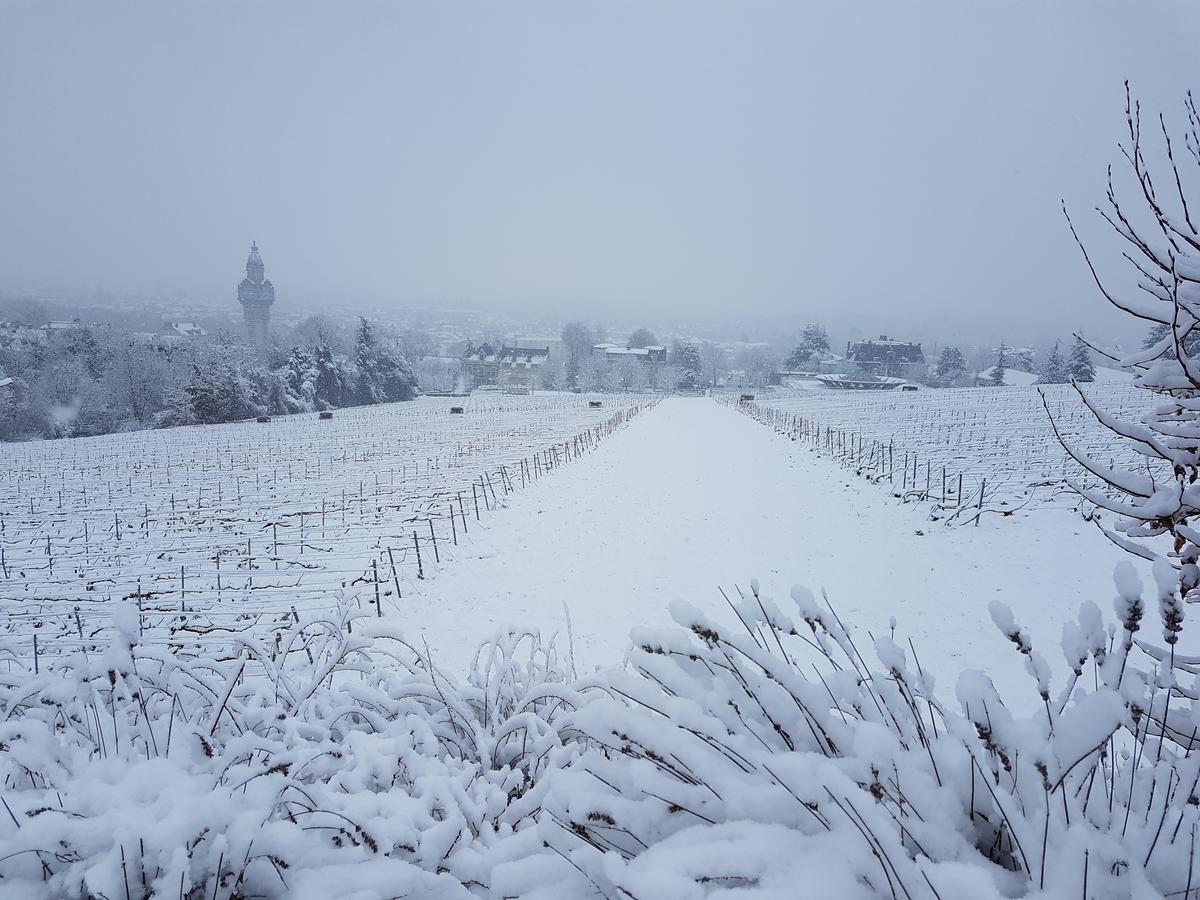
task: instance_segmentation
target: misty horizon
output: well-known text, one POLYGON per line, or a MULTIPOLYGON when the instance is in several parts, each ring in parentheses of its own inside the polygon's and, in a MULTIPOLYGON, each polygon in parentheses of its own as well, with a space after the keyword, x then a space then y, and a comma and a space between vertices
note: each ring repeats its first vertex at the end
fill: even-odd
POLYGON ((861 8, 775 4, 620 4, 564 10, 537 2, 499 9, 440 4, 366 5, 351 11, 312 4, 211 5, 199 10, 126 2, 102 10, 18 2, 0 14, 0 117, 18 138, 0 145, 0 164, 21 176, 0 186, 0 292, 175 294, 201 305, 236 309, 233 292, 249 242, 257 239, 279 291, 280 307, 513 310, 564 319, 643 321, 819 321, 862 335, 903 330, 945 338, 959 332, 1053 336, 1087 325, 1123 334, 1128 325, 1104 308, 1065 226, 1059 199, 1067 201, 1089 242, 1111 240, 1090 209, 1103 199, 1105 171, 1123 134, 1123 86, 1114 59, 1151 115, 1181 116, 1190 39, 1200 28, 1200 13, 1182 4, 1156 3, 1157 18, 1112 2, 967 8, 944 2, 915 13, 880 3, 861 8))

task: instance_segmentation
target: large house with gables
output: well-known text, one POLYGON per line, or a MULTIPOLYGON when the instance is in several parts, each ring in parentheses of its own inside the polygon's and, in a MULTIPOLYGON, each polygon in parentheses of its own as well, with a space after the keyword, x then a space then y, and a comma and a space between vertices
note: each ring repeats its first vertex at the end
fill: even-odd
POLYGON ((469 387, 473 388, 485 385, 496 385, 514 393, 527 393, 539 386, 541 371, 549 359, 550 351, 545 347, 518 347, 503 345, 499 347, 485 343, 475 347, 469 347, 462 360, 469 387))
POLYGON ((928 365, 920 343, 896 341, 883 334, 878 339, 851 342, 847 344, 846 361, 856 370, 876 376, 906 379, 919 379, 928 375, 928 365))

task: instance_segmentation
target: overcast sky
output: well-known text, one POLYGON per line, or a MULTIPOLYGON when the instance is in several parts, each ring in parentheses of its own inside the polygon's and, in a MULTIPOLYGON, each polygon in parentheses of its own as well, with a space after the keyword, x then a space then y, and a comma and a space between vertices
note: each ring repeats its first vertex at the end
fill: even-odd
POLYGON ((1102 198, 1104 172, 1122 132, 1122 79, 1129 78, 1147 106, 1178 118, 1200 54, 1200 3, 1156 0, 757 2, 402 2, 74 3, 4 0, 0 19, 0 289, 104 287, 112 292, 183 289, 195 298, 232 300, 249 242, 257 239, 280 298, 486 306, 517 303, 563 310, 655 311, 656 315, 786 313, 896 330, 909 321, 951 323, 987 319, 1004 331, 1044 317, 1054 329, 1077 327, 1099 304, 1060 216, 1059 197, 1082 213, 1102 198))

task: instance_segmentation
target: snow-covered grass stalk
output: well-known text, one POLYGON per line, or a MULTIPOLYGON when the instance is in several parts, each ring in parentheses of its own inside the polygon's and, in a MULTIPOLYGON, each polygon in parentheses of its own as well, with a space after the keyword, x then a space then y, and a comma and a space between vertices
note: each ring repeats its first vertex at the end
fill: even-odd
POLYGON ((358 888, 383 895, 462 896, 487 884, 489 848, 531 824, 545 789, 543 775, 578 752, 565 715, 581 704, 553 650, 532 633, 503 635, 481 647, 467 681, 460 684, 440 671, 427 652, 362 616, 347 635, 348 611, 338 619, 311 619, 288 631, 278 648, 246 643, 238 660, 187 659, 137 644, 136 611, 127 611, 119 635, 103 658, 81 656, 42 675, 0 676, 0 754, 4 826, 0 833, 0 893, 7 896, 141 898, 156 897, 341 896, 358 888))
MULTIPOLYGON (((1066 683, 1055 689, 1045 660, 1005 606, 993 604, 993 619, 1025 661, 1037 695, 1035 704, 1002 697, 983 672, 965 672, 958 680, 956 707, 935 696, 932 679, 891 635, 863 647, 828 604, 794 588, 791 614, 754 588, 733 605, 741 624, 732 630, 682 603, 672 608, 679 630, 637 632, 628 671, 614 679, 609 696, 585 706, 572 721, 594 743, 577 762, 552 778, 539 831, 578 890, 612 898, 700 897, 735 885, 782 897, 803 884, 807 896, 931 899, 1039 896, 1060 898, 1181 897, 1200 885, 1200 872, 1193 877, 1200 754, 1191 752, 1196 733, 1190 715, 1167 707, 1166 676, 1131 661, 1142 591, 1130 569, 1120 574, 1121 625, 1107 630, 1098 608, 1089 602, 1064 630, 1062 646, 1069 668, 1066 683)), ((494 880, 507 896, 531 889, 519 870, 507 866, 494 880)))
POLYGON ((955 703, 937 695, 911 644, 855 631, 828 604, 800 587, 781 605, 753 586, 720 622, 683 603, 673 606, 674 630, 638 630, 626 669, 579 681, 535 633, 507 633, 482 646, 462 683, 439 670, 428 651, 367 616, 303 619, 276 646, 246 641, 235 660, 185 658, 139 644, 135 607, 117 612, 118 636, 104 656, 79 657, 40 675, 4 675, 0 683, 0 891, 23 897, 329 897, 361 891, 363 897, 704 897, 733 888, 788 897, 802 883, 816 896, 934 899, 1034 896, 1058 898, 1185 897, 1200 886, 1194 872, 1200 762, 1189 689, 1176 680, 1198 661, 1172 653, 1184 619, 1173 597, 1174 572, 1159 567, 1155 586, 1167 649, 1139 641, 1149 602, 1133 569, 1121 567, 1113 625, 1089 602, 1062 632, 1066 679, 1057 685, 1040 647, 1003 604, 992 604, 992 619, 1026 664, 1034 691, 1024 700, 1002 696, 982 671, 959 676, 955 703))

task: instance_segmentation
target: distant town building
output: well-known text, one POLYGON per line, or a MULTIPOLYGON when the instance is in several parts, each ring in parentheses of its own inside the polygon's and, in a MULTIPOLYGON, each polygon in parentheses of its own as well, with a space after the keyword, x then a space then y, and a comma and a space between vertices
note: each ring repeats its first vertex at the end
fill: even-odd
POLYGON ((264 266, 256 243, 253 243, 246 264, 246 276, 238 286, 238 298, 243 307, 248 341, 262 352, 267 349, 270 312, 270 308, 275 300, 274 287, 270 280, 265 278, 264 266))
POLYGON ((164 336, 192 338, 207 336, 207 332, 197 324, 189 322, 166 322, 159 333, 164 336))
POLYGON ((607 343, 593 345, 592 352, 593 357, 611 362, 617 362, 628 359, 633 359, 648 363, 665 363, 667 358, 667 351, 665 347, 659 346, 650 346, 638 348, 627 348, 622 345, 607 343))
POLYGON ((87 327, 78 317, 71 320, 61 320, 51 321, 42 326, 44 331, 49 332, 78 330, 87 327))
POLYGON ((483 385, 496 385, 497 379, 500 350, 490 343, 485 342, 477 346, 469 343, 462 357, 463 366, 468 387, 473 388, 483 385))
POLYGON ((54 334, 64 334, 72 332, 97 329, 105 329, 110 327, 102 323, 95 323, 83 322, 78 316, 70 320, 63 320, 51 321, 39 327, 40 332, 47 337, 54 334))
POLYGON ((507 390, 523 393, 533 390, 538 384, 539 373, 550 358, 549 350, 543 347, 527 348, 508 346, 495 347, 486 343, 476 347, 470 348, 463 358, 463 364, 470 386, 497 385, 507 390))
POLYGON ((560 358, 564 355, 563 350, 563 343, 560 337, 522 337, 514 340, 511 346, 518 349, 545 349, 550 356, 560 358))
POLYGON ((846 361, 859 371, 876 376, 906 379, 924 377, 927 373, 927 363, 920 343, 891 340, 886 334, 875 340, 849 342, 847 346, 846 361))
POLYGON ((549 350, 541 348, 504 347, 500 355, 498 370, 498 384, 510 393, 528 393, 538 386, 541 371, 549 359, 549 350))

